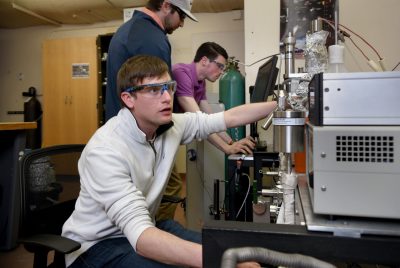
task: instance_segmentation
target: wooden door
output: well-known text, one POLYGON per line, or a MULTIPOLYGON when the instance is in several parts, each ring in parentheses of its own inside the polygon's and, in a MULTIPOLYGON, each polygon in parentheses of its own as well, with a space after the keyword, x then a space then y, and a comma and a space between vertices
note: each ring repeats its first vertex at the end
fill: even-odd
POLYGON ((43 145, 47 146, 61 144, 86 143, 97 128, 97 99, 98 77, 97 56, 96 37, 80 37, 78 38, 70 38, 46 40, 43 45, 43 145))

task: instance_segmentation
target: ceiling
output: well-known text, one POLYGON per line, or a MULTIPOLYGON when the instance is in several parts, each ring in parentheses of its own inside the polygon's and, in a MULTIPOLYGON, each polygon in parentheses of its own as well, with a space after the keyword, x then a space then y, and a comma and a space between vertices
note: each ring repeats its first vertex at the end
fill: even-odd
MULTIPOLYGON (((0 29, 11 29, 35 26, 44 25, 49 25, 60 26, 64 24, 89 24, 121 19, 123 18, 123 9, 126 8, 144 6, 147 0, 0 0, 0 29)), ((213 13, 244 9, 244 0, 193 0, 192 13, 213 13)))

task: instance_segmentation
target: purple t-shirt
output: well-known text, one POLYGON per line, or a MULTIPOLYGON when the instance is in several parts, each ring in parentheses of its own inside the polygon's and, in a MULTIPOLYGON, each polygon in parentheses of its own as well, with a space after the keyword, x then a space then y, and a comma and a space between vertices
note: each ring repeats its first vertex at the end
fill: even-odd
MULTIPOLYGON (((190 64, 185 64, 181 63, 173 65, 172 70, 173 75, 174 79, 177 83, 177 89, 174 97, 184 96, 188 96, 194 98, 197 104, 200 104, 200 100, 207 100, 206 93, 206 89, 205 84, 207 83, 203 80, 199 81, 197 78, 196 70, 194 61, 190 64)), ((175 97, 174 106, 174 111, 180 113, 185 112, 180 106, 176 98, 175 97)))

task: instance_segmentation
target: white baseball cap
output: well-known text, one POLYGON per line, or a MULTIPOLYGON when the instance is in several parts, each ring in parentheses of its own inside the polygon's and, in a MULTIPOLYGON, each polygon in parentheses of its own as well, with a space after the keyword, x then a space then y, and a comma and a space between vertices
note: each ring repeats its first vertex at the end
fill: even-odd
POLYGON ((183 11, 188 17, 194 21, 198 22, 197 18, 193 15, 190 11, 192 7, 192 4, 193 0, 168 0, 166 1, 173 5, 177 7, 183 11))

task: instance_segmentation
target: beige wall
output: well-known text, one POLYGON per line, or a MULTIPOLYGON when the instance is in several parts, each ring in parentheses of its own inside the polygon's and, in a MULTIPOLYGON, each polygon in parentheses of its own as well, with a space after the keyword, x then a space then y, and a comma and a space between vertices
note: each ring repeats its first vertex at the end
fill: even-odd
MULTIPOLYGON (((399 32, 400 26, 400 18, 399 14, 400 6, 400 1, 396 0, 340 0, 340 4, 339 19, 341 23, 360 35, 374 46, 384 59, 384 62, 388 71, 392 70, 400 60, 399 47, 400 49, 400 36, 399 32)), ((366 71, 373 71, 367 64, 360 52, 356 49, 352 43, 347 41, 345 44, 345 64, 348 70, 353 72, 366 71)), ((378 60, 376 54, 353 34, 352 38, 362 49, 368 57, 376 61, 378 60)), ((400 71, 399 67, 395 70, 400 71)))
POLYGON ((0 30, 0 42, 1 46, 0 55, 1 60, 0 69, 0 121, 23 121, 23 115, 8 115, 6 111, 23 111, 23 102, 27 99, 22 96, 22 92, 26 91, 30 86, 34 86, 38 90, 38 94, 42 94, 42 53, 41 48, 43 40, 48 39, 75 36, 94 36, 113 31, 119 25, 120 21, 116 21, 105 24, 94 25, 88 27, 78 26, 67 26, 59 27, 49 26, 31 27, 12 30, 0 30))
MULTIPOLYGON (((396 0, 336 0, 340 2, 339 11, 339 22, 360 35, 375 47, 384 59, 385 64, 390 71, 400 60, 399 52, 400 42, 400 36, 398 32, 400 28, 400 16, 397 15, 400 8, 400 1, 396 0)), ((245 51, 246 63, 251 63, 268 55, 279 52, 279 6, 280 0, 253 0, 251 1, 245 1, 245 51)), ((345 44, 345 64, 348 70, 352 72, 368 72, 373 70, 367 64, 361 54, 347 38, 345 44)), ((246 69, 247 86, 254 82, 258 68, 263 62, 260 63, 246 69)), ((353 34, 351 37, 363 50, 371 59, 377 60, 376 56, 369 47, 353 34)), ((301 67, 304 62, 297 62, 301 67)))
MULTIPOLYGON (((0 30, 0 110, 0 121, 23 121, 23 115, 8 115, 6 111, 23 111, 23 102, 27 99, 22 96, 22 92, 27 91, 31 85, 37 88, 38 94, 42 94, 42 62, 41 47, 43 39, 84 36, 94 36, 114 32, 122 22, 122 17, 120 21, 81 26, 69 26, 56 27, 52 26, 40 27, 32 27, 13 30, 0 30)), ((191 62, 198 46, 205 41, 215 41, 225 47, 230 55, 235 55, 239 60, 244 60, 244 43, 243 32, 244 24, 241 11, 218 13, 200 13, 196 15, 200 22, 196 23, 187 19, 183 28, 177 30, 170 38, 172 49, 172 63, 183 62, 191 62)), ((185 158, 185 147, 182 146, 177 160, 179 172, 183 173, 186 169, 185 158)), ((209 90, 218 92, 218 83, 209 84, 209 90)))
MULTIPOLYGON (((374 46, 380 53, 384 60, 387 70, 391 70, 400 60, 399 52, 400 44, 400 35, 398 29, 400 29, 400 16, 397 15, 400 8, 400 1, 396 0, 337 0, 339 3, 339 22, 360 35, 374 46)), ((246 63, 249 64, 269 55, 279 53, 279 6, 280 0, 254 0, 250 1, 245 1, 244 18, 245 16, 245 55, 246 63)), ((348 70, 352 72, 369 72, 373 70, 367 64, 360 52, 356 49, 352 43, 348 40, 345 44, 345 64, 348 70)), ((254 84, 258 68, 264 61, 251 67, 246 67, 246 88, 254 84)), ((377 60, 376 54, 357 38, 353 34, 352 38, 365 52, 372 59, 377 60)), ((272 129, 268 131, 258 130, 261 138, 272 144, 272 129)), ((296 68, 304 65, 304 61, 296 61, 296 68)), ((284 62, 281 69, 284 71, 284 62)), ((395 70, 400 71, 400 66, 395 70)), ((376 96, 380 97, 378 91, 376 96)))
MULTIPOLYGON (((23 104, 26 98, 22 96, 22 92, 26 91, 31 86, 36 87, 41 95, 42 82, 41 63, 41 44, 44 39, 83 36, 94 36, 107 33, 114 32, 122 22, 122 18, 121 21, 114 21, 106 23, 101 23, 93 25, 75 26, 70 25, 59 27, 50 26, 40 27, 33 27, 11 30, 0 30, 0 63, 0 121, 21 121, 24 117, 20 115, 7 115, 7 111, 19 111, 23 110, 23 104)), ((234 12, 212 13, 202 13, 196 14, 200 22, 196 23, 190 20, 186 20, 183 28, 177 30, 170 38, 173 50, 172 55, 173 63, 178 62, 189 62, 193 59, 195 51, 200 43, 207 41, 214 41, 218 42, 228 50, 228 53, 239 54, 244 59, 244 40, 242 39, 235 42, 230 42, 232 36, 239 34, 243 35, 243 22, 240 11, 232 11, 234 12)), ((213 89, 213 84, 209 86, 213 89)))

